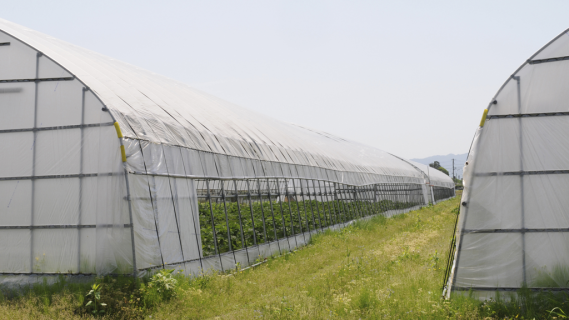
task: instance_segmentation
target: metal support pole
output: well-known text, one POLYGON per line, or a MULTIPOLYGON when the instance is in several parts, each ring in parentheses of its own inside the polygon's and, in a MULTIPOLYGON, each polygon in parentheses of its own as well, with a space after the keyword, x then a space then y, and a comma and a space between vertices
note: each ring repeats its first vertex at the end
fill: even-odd
POLYGON ((343 225, 344 226, 345 226, 346 220, 345 210, 342 209, 342 202, 339 198, 338 193, 338 183, 334 182, 334 201, 337 205, 339 214, 339 218, 343 225))
MULTIPOLYGON (((320 229, 322 230, 323 228, 322 220, 320 215, 320 211, 317 198, 316 195, 317 195, 315 186, 314 181, 312 178, 310 181, 313 188, 313 194, 315 199, 315 203, 317 210, 318 217, 320 229)), ((309 188, 310 191, 310 185, 308 188, 309 188)), ((312 204, 312 201, 311 202, 312 204)))
MULTIPOLYGON (((88 89, 84 87, 82 89, 81 116, 81 122, 80 151, 80 167, 79 174, 80 172, 79 183, 79 199, 78 218, 77 225, 82 225, 82 211, 83 189, 83 177, 81 176, 83 173, 84 146, 84 130, 83 126, 85 122, 85 94, 88 89)), ((78 228, 77 231, 78 240, 77 241, 77 273, 81 273, 81 228, 78 228)), ((132 220, 131 223, 132 226, 132 220)))
MULTIPOLYGON (((312 205, 310 198, 310 194, 309 189, 305 194, 303 186, 303 182, 305 182, 308 188, 308 181, 306 180, 300 180, 301 194, 301 195, 303 198, 303 202, 305 210, 305 214, 306 212, 306 201, 304 198, 305 195, 308 195, 309 201, 310 210, 313 224, 313 230, 317 231, 318 229, 317 230, 315 219, 313 210, 312 205)), ((307 219, 307 224, 309 225, 309 221, 311 221, 307 219)), ((309 226, 309 232, 310 230, 311 232, 310 228, 309 226)))
MULTIPOLYGON (((309 233, 311 232, 310 223, 309 216, 308 218, 308 213, 306 207, 306 202, 304 198, 304 194, 302 186, 302 181, 303 180, 299 179, 300 191, 301 189, 299 196, 302 200, 305 217, 306 223, 306 227, 309 233)), ((297 198, 297 202, 298 204, 298 200, 297 198)))
POLYGON ((284 218, 284 212, 281 199, 281 191, 278 177, 277 179, 275 179, 278 192, 277 197, 281 213, 281 217, 282 219, 284 236, 286 239, 288 243, 289 247, 289 252, 290 250, 290 241, 286 231, 286 222, 284 218))
POLYGON ((347 186, 344 184, 340 184, 342 185, 340 195, 341 193, 343 205, 348 215, 349 222, 355 219, 353 214, 351 206, 349 202, 349 196, 348 198, 347 193, 348 195, 350 194, 346 192, 347 186))
POLYGON ((228 241, 228 250, 230 251, 234 251, 232 247, 232 238, 229 221, 227 210, 226 199, 225 187, 224 186, 225 181, 221 181, 221 198, 223 202, 225 218, 226 222, 228 241))
MULTIPOLYGON (((150 184, 147 177, 148 190, 151 203, 153 209, 154 219, 156 231, 158 246, 160 254, 162 265, 163 267, 164 265, 164 261, 162 252, 161 248, 159 230, 157 216, 158 216, 157 211, 156 205, 154 203, 154 198, 150 184)), ((148 170, 146 166, 146 162, 144 160, 144 152, 142 147, 139 142, 139 146, 142 156, 144 167, 146 174, 148 174, 148 170)), ((154 177, 150 175, 150 178, 154 179, 154 177)), ((125 166, 125 170, 126 172, 126 168, 125 166)))
POLYGON ((296 240, 296 233, 294 229, 294 222, 292 212, 292 208, 290 202, 291 202, 290 197, 288 190, 288 181, 287 183, 285 179, 285 197, 286 197, 289 210, 290 221, 291 227, 292 236, 294 236, 296 247, 298 247, 298 244, 296 240))
MULTIPOLYGON (((200 265, 201 270, 203 270, 203 263, 202 259, 203 255, 203 250, 199 247, 200 241, 198 237, 198 232, 197 226, 199 223, 199 206, 197 214, 198 220, 196 223, 196 214, 194 214, 193 209, 196 208, 192 202, 192 198, 189 194, 191 209, 192 207, 192 213, 191 211, 196 243, 196 247, 198 251, 198 254, 200 265)), ((196 192, 196 196, 195 200, 198 201, 197 196, 197 191, 195 187, 194 187, 196 182, 190 179, 186 179, 189 193, 196 192), (192 181, 191 184, 187 181, 192 181)), ((182 166, 183 164, 185 174, 187 175, 190 173, 189 168, 186 168, 185 161, 182 161, 182 166)), ((183 155, 180 147, 180 155, 182 159, 184 159, 183 155)), ((200 236, 201 234, 201 226, 200 228, 200 236)), ((129 204, 130 202, 130 196, 129 198, 129 204)), ((199 165, 201 166, 201 161, 199 165)), ((196 205, 197 207, 197 202, 196 205)), ((133 228, 134 230, 134 225, 133 228)))
MULTIPOLYGON (((177 186, 172 187, 172 178, 168 177, 168 182, 170 190, 170 193, 172 197, 172 203, 176 225, 178 233, 180 248, 182 259, 181 261, 186 261, 184 254, 183 245, 181 235, 180 226, 179 228, 180 222, 179 218, 180 214, 179 212, 178 197, 177 186)), ((162 153, 165 159, 167 159, 167 155, 166 155, 164 150, 164 146, 162 144, 162 153)), ((168 161, 165 161, 166 169, 168 174, 170 174, 170 171, 168 167, 168 161)))
POLYGON ((315 180, 319 183, 318 184, 319 193, 322 205, 322 210, 327 226, 328 227, 332 226, 330 212, 329 208, 328 206, 328 211, 329 217, 326 216, 326 202, 324 199, 324 197, 322 191, 322 187, 320 183, 321 181, 319 180, 315 180))
POLYGON ((263 231, 264 241, 265 243, 269 243, 269 242, 266 231, 266 222, 264 210, 264 205, 262 197, 261 187, 260 180, 258 179, 256 179, 258 194, 261 210, 263 226, 263 231))
POLYGON ((326 199, 328 204, 329 211, 333 212, 334 213, 330 215, 333 217, 333 225, 335 225, 339 224, 338 221, 338 214, 336 210, 336 204, 334 199, 331 201, 329 199, 329 195, 332 193, 329 193, 328 189, 326 186, 326 182, 324 182, 324 190, 326 195, 326 199), (331 203, 332 201, 333 211, 331 211, 330 206, 330 201, 331 203))
POLYGON ((273 225, 274 238, 277 243, 279 250, 279 254, 282 254, 282 249, 281 251, 279 239, 276 229, 276 224, 274 215, 274 211, 271 194, 271 186, 270 181, 271 180, 267 179, 267 184, 269 201, 273 225))
MULTIPOLYGON (((290 195, 288 192, 288 181, 287 183, 285 179, 285 198, 287 199, 288 209, 288 213, 290 217, 290 228, 293 236, 297 235, 296 234, 296 232, 294 232, 294 221, 292 217, 292 208, 290 204, 290 195)), ((295 241, 296 243, 296 240, 295 241)))
POLYGON ((363 214, 358 203, 358 200, 356 188, 355 186, 352 186, 353 190, 352 193, 353 191, 354 204, 356 212, 358 216, 358 218, 362 218, 363 216, 363 214))
MULTIPOLYGON (((525 212, 524 189, 524 175, 520 173, 521 204, 521 225, 522 233, 521 231, 522 243, 522 253, 523 275, 523 284, 527 284, 526 265, 526 257, 525 250, 526 252, 525 233, 525 212)), ((522 120, 521 115, 518 119, 519 125, 519 134, 520 140, 519 144, 520 152, 520 171, 523 172, 524 171, 523 160, 523 143, 522 120)), ((522 114, 521 105, 521 99, 520 76, 514 76, 513 79, 516 80, 517 89, 518 111, 520 115, 522 114)))
MULTIPOLYGON (((38 95, 39 93, 38 89, 39 81, 35 81, 34 102, 34 128, 38 128, 38 95)), ((35 200, 35 180, 31 180, 31 216, 30 225, 34 227, 35 200)), ((35 176, 36 168, 36 159, 37 131, 33 131, 32 160, 32 176, 35 176)), ((33 243, 34 241, 34 231, 30 229, 30 273, 33 273, 34 261, 33 243)), ((42 53, 37 52, 36 58, 35 79, 38 79, 39 73, 39 60, 42 55, 42 53)))
MULTIPOLYGON (((300 233, 302 233, 306 245, 306 238, 304 234, 303 228, 301 215, 300 208, 298 201, 295 183, 294 182, 295 179, 292 179, 293 191, 294 189, 293 195, 295 199, 297 210, 299 223, 300 229, 300 233)), ((305 212, 305 218, 306 216, 306 210, 305 212)))
POLYGON ((250 261, 248 250, 248 247, 245 240, 242 220, 241 209, 240 209, 238 189, 237 183, 235 179, 233 179, 235 191, 235 197, 238 214, 239 219, 240 231, 241 235, 242 247, 243 248, 245 249, 248 261, 250 261))
POLYGON ((218 255, 222 272, 224 272, 223 264, 221 259, 221 255, 218 248, 217 240, 217 236, 215 226, 215 220, 212 207, 211 197, 211 193, 209 185, 209 180, 206 180, 207 195, 207 199, 208 199, 211 217, 211 221, 213 236, 215 252, 216 255, 218 255))
POLYGON ((247 194, 249 202, 251 219, 252 219, 253 238, 253 242, 255 246, 257 245, 257 241, 256 234, 254 218, 252 200, 251 195, 251 191, 248 178, 244 181, 246 182, 247 190, 248 194, 247 194))
POLYGON ((369 186, 364 186, 365 189, 363 193, 365 194, 365 205, 368 212, 367 216, 373 215, 373 207, 371 202, 371 198, 369 188, 369 186))

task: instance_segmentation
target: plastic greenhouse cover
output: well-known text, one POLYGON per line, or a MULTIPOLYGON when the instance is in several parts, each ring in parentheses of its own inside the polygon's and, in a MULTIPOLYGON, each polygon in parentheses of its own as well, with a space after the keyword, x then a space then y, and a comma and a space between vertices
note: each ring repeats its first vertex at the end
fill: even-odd
MULTIPOLYGON (((24 283, 34 280, 19 276, 60 274, 87 275, 116 273, 143 275, 155 268, 176 268, 195 275, 211 267, 223 270, 255 261, 261 255, 293 249, 309 240, 308 235, 329 228, 335 229, 353 219, 380 213, 390 215, 407 211, 454 194, 450 178, 377 149, 314 130, 283 123, 255 113, 200 92, 180 83, 80 48, 0 19, 0 106, 3 112, 0 118, 0 203, 7 205, 0 208, 0 283, 24 283), (258 198, 256 205, 269 202, 271 217, 277 210, 272 207, 294 200, 329 202, 336 196, 344 202, 342 211, 328 203, 327 217, 323 206, 304 210, 305 227, 298 207, 298 228, 293 226, 291 210, 291 225, 277 231, 273 217, 273 238, 257 238, 253 230, 254 244, 219 250, 214 229, 230 222, 243 230, 242 218, 255 220, 251 196, 258 198), (224 221, 208 222, 207 210, 214 221, 212 199, 218 206, 242 202, 238 219, 230 214, 224 221), (426 183, 449 188, 435 195, 426 183), (323 215, 325 225, 316 226, 315 216, 323 215)), ((263 224, 256 223, 267 233, 263 212, 263 224)))
POLYGON ((462 197, 459 223, 457 251, 449 284, 454 291, 474 289, 481 292, 481 297, 491 296, 496 290, 514 290, 525 284, 531 288, 556 287, 566 289, 569 285, 569 218, 567 214, 569 181, 569 104, 569 94, 565 85, 569 80, 569 34, 565 31, 530 58, 510 77, 489 104, 487 120, 476 132, 464 172, 465 189, 462 197))
POLYGON ((282 162, 323 167, 340 171, 373 173, 382 176, 405 177, 420 183, 422 178, 415 168, 383 151, 324 133, 284 123, 235 105, 201 92, 181 83, 64 42, 1 19, 0 29, 28 44, 62 66, 86 85, 97 95, 119 123, 125 137, 176 146, 246 158, 254 157, 260 160, 282 162), (299 158, 298 153, 305 154, 299 158))
POLYGON ((409 160, 405 160, 422 171, 425 176, 427 182, 434 186, 441 187, 450 188, 454 188, 454 182, 447 175, 440 171, 436 169, 420 163, 409 160))

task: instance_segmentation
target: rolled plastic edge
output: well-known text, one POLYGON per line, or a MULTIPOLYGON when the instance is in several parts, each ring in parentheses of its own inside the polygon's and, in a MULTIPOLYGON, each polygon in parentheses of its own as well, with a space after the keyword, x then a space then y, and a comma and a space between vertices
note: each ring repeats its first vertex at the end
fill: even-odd
POLYGON ((116 130, 118 138, 123 138, 123 135, 118 122, 114 122, 114 126, 116 130))
POLYGON ((126 156, 125 148, 124 145, 122 145, 120 146, 121 152, 122 162, 126 162, 127 161, 126 156))
POLYGON ((488 109, 484 109, 483 115, 480 123, 480 127, 483 127, 485 123, 488 112, 488 109))

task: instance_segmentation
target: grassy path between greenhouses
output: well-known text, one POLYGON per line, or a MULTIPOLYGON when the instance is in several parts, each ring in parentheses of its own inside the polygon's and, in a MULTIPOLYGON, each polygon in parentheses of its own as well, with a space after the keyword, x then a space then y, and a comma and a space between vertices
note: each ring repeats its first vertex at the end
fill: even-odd
POLYGON ((183 291, 183 296, 160 306, 153 315, 152 319, 249 319, 258 318, 281 319, 334 319, 386 318, 403 319, 461 317, 478 318, 478 308, 473 302, 465 302, 456 307, 440 300, 441 286, 449 243, 454 226, 459 197, 438 204, 391 218, 376 217, 366 222, 359 222, 338 232, 329 232, 316 236, 310 245, 295 252, 273 259, 256 268, 227 275, 213 276, 183 291))

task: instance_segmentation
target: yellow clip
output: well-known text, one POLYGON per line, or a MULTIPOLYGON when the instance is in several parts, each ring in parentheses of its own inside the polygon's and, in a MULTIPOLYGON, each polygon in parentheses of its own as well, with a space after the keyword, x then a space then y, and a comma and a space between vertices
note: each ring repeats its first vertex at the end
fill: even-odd
POLYGON ((485 109, 483 113, 483 115, 480 123, 480 127, 483 127, 484 126, 488 111, 488 109, 485 109))
POLYGON ((117 134, 118 138, 123 138, 123 136, 118 122, 115 122, 114 124, 117 134))
POLYGON ((121 150, 122 162, 126 162, 127 160, 126 156, 125 149, 124 145, 121 145, 120 148, 121 150))

